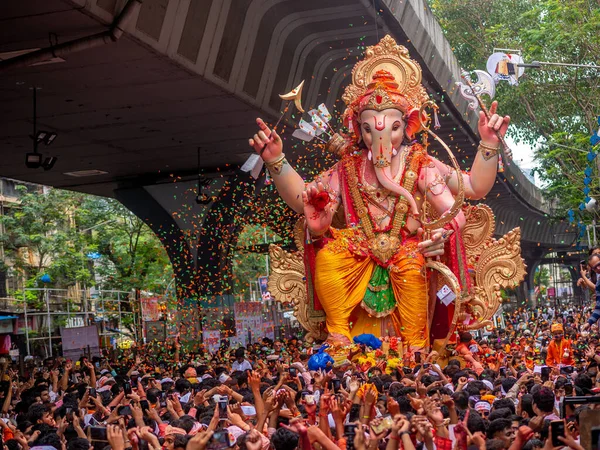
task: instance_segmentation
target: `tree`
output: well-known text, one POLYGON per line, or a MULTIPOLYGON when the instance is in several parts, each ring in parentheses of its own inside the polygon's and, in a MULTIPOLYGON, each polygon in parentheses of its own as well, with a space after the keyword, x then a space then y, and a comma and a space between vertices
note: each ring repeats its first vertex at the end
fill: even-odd
POLYGON ((173 276, 172 267, 165 251, 159 239, 145 223, 116 200, 92 196, 86 196, 77 214, 77 220, 84 229, 91 228, 87 251, 96 251, 101 255, 95 269, 101 277, 101 288, 108 289, 128 290, 138 288, 163 293, 173 276))
POLYGON ((103 289, 129 290, 136 288, 162 293, 172 278, 172 269, 165 251, 158 239, 144 222, 115 200, 62 190, 46 188, 29 192, 24 186, 20 186, 20 205, 11 209, 8 214, 0 217, 6 232, 1 237, 7 259, 29 280, 36 280, 45 273, 50 275, 53 287, 66 288, 78 282, 88 287, 96 284, 103 289), (94 264, 87 255, 96 251, 100 256, 94 264), (98 275, 98 283, 94 274, 98 275))
POLYGON ((534 287, 539 288, 538 297, 546 296, 547 290, 550 283, 550 275, 548 267, 544 266, 538 266, 534 274, 534 287))
POLYGON ((73 215, 81 195, 76 195, 70 192, 52 189, 46 191, 30 190, 23 185, 16 187, 21 195, 20 206, 11 208, 10 212, 0 218, 3 223, 5 232, 1 237, 7 259, 11 260, 17 270, 23 271, 27 277, 41 275, 46 269, 53 267, 74 281, 84 281, 89 279, 89 272, 79 270, 80 265, 75 262, 77 250, 80 250, 83 242, 77 234, 73 233, 74 220, 73 215))
MULTIPOLYGON (((600 60, 600 5, 595 0, 572 0, 568 2, 555 0, 429 0, 432 10, 438 19, 461 65, 466 69, 483 69, 494 48, 520 49, 525 62, 544 61, 577 64, 598 64, 600 60)), ((596 116, 600 113, 600 77, 597 69, 545 68, 541 69, 527 69, 518 86, 510 86, 506 83, 499 83, 496 96, 501 106, 501 112, 509 114, 514 124, 508 132, 517 140, 537 146, 535 156, 540 165, 535 171, 546 184, 544 191, 547 198, 556 201, 555 215, 563 217, 569 208, 576 209, 585 197, 583 181, 590 135, 598 129, 596 116)), ((600 186, 591 186, 590 196, 600 195, 600 186)), ((583 219, 590 220, 589 213, 581 212, 583 219)))

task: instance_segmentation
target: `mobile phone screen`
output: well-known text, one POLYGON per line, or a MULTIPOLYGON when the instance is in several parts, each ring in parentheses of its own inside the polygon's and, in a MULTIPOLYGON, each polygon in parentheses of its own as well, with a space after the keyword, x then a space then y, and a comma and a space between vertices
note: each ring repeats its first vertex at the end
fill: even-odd
POLYGON ((219 411, 219 418, 222 419, 227 419, 227 413, 228 397, 226 396, 221 396, 221 398, 218 403, 219 411))
POLYGON ((550 367, 543 367, 541 370, 541 377, 544 382, 549 380, 551 369, 550 367))
POLYGON ((91 442, 92 441, 107 441, 107 428, 102 426, 90 426, 88 429, 88 436, 91 442))
POLYGON ((221 450, 230 447, 229 437, 229 433, 226 429, 225 431, 218 431, 214 433, 208 445, 208 449, 213 450, 221 450))
POLYGON ((132 412, 130 406, 128 405, 124 405, 119 407, 118 414, 121 416, 126 416, 131 415, 132 412))
POLYGON ((565 437, 564 421, 559 420, 557 421, 552 421, 550 425, 551 425, 552 435, 552 445, 556 447, 558 446, 562 447, 565 444, 559 440, 558 437, 565 437))

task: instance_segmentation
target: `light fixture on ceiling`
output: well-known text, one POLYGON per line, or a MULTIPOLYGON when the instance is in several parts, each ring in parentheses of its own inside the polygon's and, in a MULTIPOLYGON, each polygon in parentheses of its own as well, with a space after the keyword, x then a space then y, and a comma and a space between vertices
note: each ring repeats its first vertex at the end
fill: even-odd
POLYGON ((31 169, 36 169, 42 166, 42 155, 36 151, 32 152, 34 153, 27 153, 25 162, 26 166, 27 167, 31 169))
POLYGON ((36 142, 39 143, 43 142, 47 146, 52 144, 56 138, 58 133, 46 131, 38 131, 36 137, 36 142))
POLYGON ((27 168, 36 169, 41 167, 46 171, 51 170, 56 163, 58 158, 55 156, 48 156, 43 161, 43 155, 38 152, 38 145, 43 142, 47 146, 52 144, 57 137, 57 133, 49 131, 37 130, 37 87, 32 87, 33 93, 33 134, 30 136, 33 141, 33 153, 27 153, 25 163, 27 168))
POLYGON ((75 171, 69 172, 65 172, 64 175, 79 178, 93 176, 98 176, 108 174, 108 172, 96 169, 87 169, 85 170, 75 171))
POLYGON ((43 169, 46 171, 51 170, 54 166, 58 158, 54 156, 50 156, 46 158, 42 164, 43 169))

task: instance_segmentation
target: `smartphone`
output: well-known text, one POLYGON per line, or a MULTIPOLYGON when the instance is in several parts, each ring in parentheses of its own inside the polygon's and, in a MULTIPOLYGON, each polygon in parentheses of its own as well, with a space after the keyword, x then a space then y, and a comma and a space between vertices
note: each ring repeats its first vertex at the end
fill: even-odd
POLYGON ((150 407, 148 400, 140 400, 140 405, 143 411, 148 411, 150 407))
POLYGON ((229 402, 229 398, 226 396, 221 396, 219 402, 218 401, 219 414, 219 418, 220 420, 224 420, 228 418, 227 411, 227 407, 229 402))
POLYGON ((138 381, 138 375, 132 375, 130 378, 130 380, 132 385, 137 387, 138 381))
POLYGON ((414 357, 416 365, 421 363, 421 352, 417 352, 419 351, 415 352, 414 353, 414 357))
POLYGON ((118 408, 118 415, 123 416, 128 416, 132 414, 131 407, 128 405, 123 405, 118 408))
POLYGON ((97 392, 95 388, 89 388, 89 396, 93 398, 96 398, 97 396, 97 392))
POLYGON ((235 440, 234 440, 232 435, 226 430, 221 430, 223 431, 218 431, 214 433, 209 442, 207 448, 211 450, 220 450, 231 447, 235 444, 235 440))
POLYGON ((124 382, 123 384, 123 388, 125 395, 129 395, 132 394, 132 388, 130 383, 128 382, 124 382))
POLYGON ((555 447, 561 447, 565 444, 559 440, 558 437, 565 437, 565 424, 563 420, 555 420, 550 423, 552 435, 552 445, 555 447))
MULTIPOLYGON (((550 367, 543 367, 541 370, 541 378, 543 382, 545 382, 549 380, 551 369, 550 367)), ((561 444, 558 445, 562 445, 562 442, 561 444)))
MULTIPOLYGON (((359 404, 353 404, 350 409, 349 417, 350 423, 355 422, 359 420, 360 416, 360 411, 361 405, 359 404)), ((348 443, 350 442, 349 440, 348 443)))
POLYGON ((586 270, 587 270, 587 266, 588 264, 586 260, 582 260, 581 259, 580 264, 581 269, 586 270))
POLYGON ((506 367, 500 367, 499 370, 500 376, 502 377, 506 377, 506 367))
POLYGON ((334 392, 337 393, 340 391, 341 385, 341 380, 337 379, 332 379, 331 381, 334 392))
POLYGON ((88 437, 89 441, 107 441, 107 429, 106 427, 98 426, 90 426, 87 430, 88 437))
POLYGON ((591 429, 591 434, 592 438, 591 439, 592 449, 596 449, 600 448, 600 427, 596 426, 591 429))
POLYGON ((293 367, 290 367, 289 372, 289 373, 292 378, 296 378, 297 376, 297 369, 293 367))
POLYGON ((431 364, 429 363, 423 363, 423 365, 422 365, 424 369, 430 368, 431 364))
POLYGON ((347 450, 353 450, 354 448, 354 440, 356 433, 356 425, 354 424, 347 424, 345 425, 344 426, 344 436, 346 439, 347 444, 346 445, 347 450))

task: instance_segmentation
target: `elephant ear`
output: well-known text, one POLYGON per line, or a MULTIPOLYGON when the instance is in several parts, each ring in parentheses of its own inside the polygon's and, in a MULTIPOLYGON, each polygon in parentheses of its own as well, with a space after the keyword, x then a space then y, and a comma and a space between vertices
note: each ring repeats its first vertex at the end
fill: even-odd
MULTIPOLYGON (((406 126, 405 131, 406 135, 410 138, 414 138, 415 134, 422 130, 421 124, 419 120, 419 109, 415 108, 408 112, 405 117, 406 119, 406 126)), ((422 117, 424 122, 427 120, 427 116, 424 112, 422 117)))

